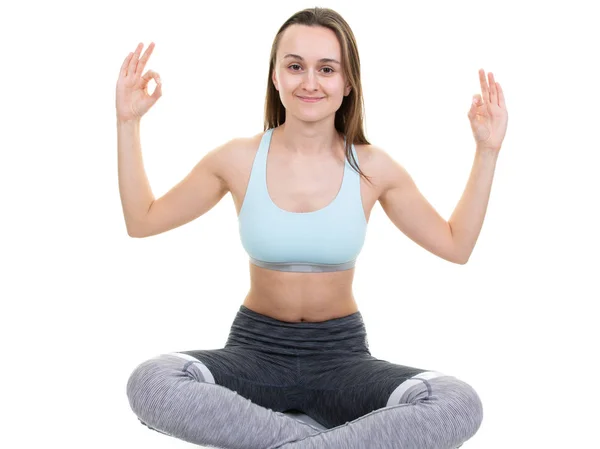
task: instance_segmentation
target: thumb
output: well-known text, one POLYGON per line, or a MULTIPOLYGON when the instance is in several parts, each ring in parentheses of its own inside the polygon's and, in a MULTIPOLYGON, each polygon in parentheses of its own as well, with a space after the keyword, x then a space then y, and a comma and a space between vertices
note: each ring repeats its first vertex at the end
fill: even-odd
POLYGON ((162 82, 160 78, 160 76, 157 76, 155 80, 157 84, 153 93, 151 96, 155 101, 162 96, 162 82))
POLYGON ((470 120, 474 120, 477 114, 477 110, 480 105, 481 97, 479 94, 475 94, 474 96, 473 94, 471 106, 468 113, 468 117, 470 120))

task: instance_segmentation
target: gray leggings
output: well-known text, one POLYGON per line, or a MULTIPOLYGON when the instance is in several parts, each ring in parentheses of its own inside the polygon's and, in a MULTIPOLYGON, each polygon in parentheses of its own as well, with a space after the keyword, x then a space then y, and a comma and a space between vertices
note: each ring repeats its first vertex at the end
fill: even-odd
POLYGON ((472 387, 459 379, 434 371, 394 364, 371 356, 361 312, 321 322, 284 322, 258 313, 242 305, 233 322, 225 347, 220 349, 180 351, 157 356, 138 365, 127 381, 127 394, 131 408, 142 423, 151 429, 198 445, 228 449, 314 449, 353 448, 450 449, 458 447, 477 432, 483 417, 481 400, 472 387))

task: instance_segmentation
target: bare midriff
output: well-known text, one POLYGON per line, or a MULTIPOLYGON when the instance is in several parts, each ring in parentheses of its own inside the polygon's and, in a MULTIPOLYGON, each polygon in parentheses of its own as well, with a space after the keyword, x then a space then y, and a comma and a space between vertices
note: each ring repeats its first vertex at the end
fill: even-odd
POLYGON ((266 269, 250 263, 251 287, 242 305, 258 313, 286 322, 318 322, 346 316, 355 313, 358 309, 352 290, 352 283, 355 269, 334 272, 314 273, 302 273, 284 272, 266 269))

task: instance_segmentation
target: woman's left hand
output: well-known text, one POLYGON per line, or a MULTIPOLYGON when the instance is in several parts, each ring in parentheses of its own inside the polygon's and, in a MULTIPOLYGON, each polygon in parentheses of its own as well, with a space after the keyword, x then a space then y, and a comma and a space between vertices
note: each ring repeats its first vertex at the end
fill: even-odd
POLYGON ((473 101, 468 115, 475 140, 476 140, 477 150, 488 150, 496 152, 500 150, 506 132, 508 119, 504 96, 502 89, 499 84, 495 81, 492 72, 488 73, 489 81, 489 88, 487 83, 484 70, 480 68, 479 73, 482 95, 477 94, 473 96, 473 101))

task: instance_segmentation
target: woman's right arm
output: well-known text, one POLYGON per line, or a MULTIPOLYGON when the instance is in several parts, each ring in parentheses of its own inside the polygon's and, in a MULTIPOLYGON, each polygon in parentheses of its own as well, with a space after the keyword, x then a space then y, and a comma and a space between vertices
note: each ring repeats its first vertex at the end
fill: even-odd
POLYGON ((221 168, 238 140, 234 139, 207 153, 185 178, 162 197, 157 200, 153 196, 143 164, 140 139, 141 118, 156 102, 162 95, 162 84, 159 74, 149 69, 142 77, 144 68, 154 48, 153 42, 140 59, 142 46, 141 42, 134 52, 130 53, 123 62, 117 83, 116 98, 118 144, 118 171, 119 187, 123 211, 128 234, 133 237, 145 237, 161 233, 182 225, 198 217, 208 211, 229 191, 221 173, 221 168), (147 90, 148 82, 155 78, 157 86, 153 94, 149 95, 147 90))

